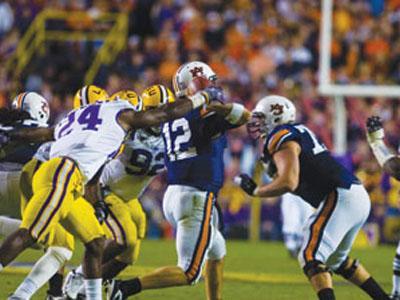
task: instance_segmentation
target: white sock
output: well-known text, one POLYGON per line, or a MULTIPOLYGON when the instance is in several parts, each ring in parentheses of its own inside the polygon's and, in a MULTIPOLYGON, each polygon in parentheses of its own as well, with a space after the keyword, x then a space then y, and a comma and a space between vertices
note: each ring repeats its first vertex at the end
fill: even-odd
POLYGON ((98 278, 94 279, 85 279, 84 282, 85 282, 86 298, 88 300, 101 300, 102 298, 102 280, 101 278, 98 278))
POLYGON ((85 294, 85 285, 83 284, 80 288, 78 294, 86 295, 85 294))
POLYGON ((19 286, 13 294, 24 299, 28 299, 50 279, 65 263, 66 261, 70 259, 72 255, 72 251, 62 247, 49 247, 45 254, 39 259, 33 267, 29 274, 19 286))
POLYGON ((75 273, 79 274, 84 275, 83 270, 83 269, 82 265, 80 265, 75 269, 75 273))
POLYGON ((28 277, 24 279, 24 280, 13 294, 16 298, 25 299, 27 300, 31 298, 31 297, 40 287, 33 281, 29 278, 28 277))
POLYGON ((3 216, 0 216, 0 235, 4 236, 8 236, 19 228, 22 221, 20 220, 7 217, 3 216))
POLYGON ((392 294, 396 294, 400 295, 400 241, 397 247, 395 257, 393 261, 393 269, 392 284, 393 282, 392 294))

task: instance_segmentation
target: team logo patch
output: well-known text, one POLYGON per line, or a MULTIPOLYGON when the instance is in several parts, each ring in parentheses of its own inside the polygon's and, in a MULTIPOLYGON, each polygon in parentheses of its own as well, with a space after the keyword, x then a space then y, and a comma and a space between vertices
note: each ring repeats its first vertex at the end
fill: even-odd
POLYGON ((284 106, 280 104, 271 104, 270 107, 270 113, 271 111, 273 115, 278 116, 276 115, 280 115, 284 112, 283 111, 284 106))
POLYGON ((203 67, 194 67, 193 69, 189 70, 192 75, 192 77, 199 77, 204 75, 203 72, 203 67))

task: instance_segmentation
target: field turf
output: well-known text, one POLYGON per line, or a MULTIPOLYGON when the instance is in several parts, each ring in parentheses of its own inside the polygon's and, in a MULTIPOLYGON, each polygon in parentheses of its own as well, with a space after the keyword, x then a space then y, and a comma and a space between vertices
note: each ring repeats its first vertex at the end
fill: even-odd
MULTIPOLYGON (((228 246, 228 255, 226 259, 224 294, 224 299, 230 300, 289 299, 317 299, 302 273, 296 261, 289 258, 288 254, 281 243, 270 243, 264 242, 254 243, 239 241, 229 241, 228 246)), ((158 241, 148 240, 143 243, 141 255, 136 265, 123 272, 122 277, 131 277, 137 274, 142 274, 160 266, 174 264, 176 259, 173 241, 158 241)), ((392 258, 395 252, 395 247, 382 246, 377 248, 361 249, 354 250, 352 256, 358 258, 384 287, 388 292, 391 287, 391 270, 392 258)), ((204 298, 204 285, 201 281, 198 285, 191 287, 185 287, 146 291, 131 299, 147 299, 158 300, 172 299, 176 300, 185 299, 195 300, 204 298)), ((0 275, 0 300, 7 299, 7 297, 21 281, 29 269, 18 263, 19 266, 6 268, 0 275)), ((348 284, 335 275, 335 287, 337 299, 355 300, 368 299, 358 288, 348 284)), ((17 262, 33 262, 40 256, 41 252, 33 250, 28 250, 19 257, 17 262)), ((78 247, 70 265, 77 265, 82 255, 82 247, 78 247)), ((31 299, 45 299, 45 287, 31 299)))

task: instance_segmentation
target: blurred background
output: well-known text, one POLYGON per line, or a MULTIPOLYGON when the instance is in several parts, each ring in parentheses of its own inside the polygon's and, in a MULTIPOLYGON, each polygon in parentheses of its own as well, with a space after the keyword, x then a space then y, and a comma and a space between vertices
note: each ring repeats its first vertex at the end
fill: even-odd
MULTIPOLYGON (((328 148, 333 150, 334 123, 337 116, 333 99, 318 95, 319 37, 321 13, 321 1, 315 0, 159 0, 10 0, 0 2, 0 107, 8 106, 15 94, 24 90, 40 92, 50 102, 52 125, 71 110, 73 94, 85 84, 92 83, 104 88, 111 94, 123 88, 132 89, 139 93, 146 87, 159 82, 171 88, 171 78, 181 63, 199 59, 209 64, 217 74, 230 99, 242 103, 250 110, 261 97, 272 93, 281 94, 295 101, 298 111, 298 119, 315 132, 328 148)), ((331 51, 331 78, 334 83, 370 85, 400 85, 400 0, 336 0, 334 6, 331 51)), ((388 143, 396 152, 400 140, 399 99, 386 99, 379 97, 346 97, 347 149, 337 157, 357 174, 366 186, 373 202, 373 209, 365 230, 368 244, 397 242, 400 237, 399 198, 400 184, 382 173, 368 146, 364 132, 365 119, 372 114, 379 114, 384 120, 388 143)), ((237 187, 233 185, 232 178, 240 172, 255 173, 260 151, 258 145, 247 137, 246 128, 242 128, 229 132, 229 147, 226 154, 226 182, 219 196, 219 202, 223 210, 227 238, 282 240, 280 199, 264 199, 252 201, 237 187)), ((161 201, 165 186, 165 179, 162 175, 153 180, 141 199, 149 218, 149 238, 173 238, 173 232, 162 216, 161 201)))

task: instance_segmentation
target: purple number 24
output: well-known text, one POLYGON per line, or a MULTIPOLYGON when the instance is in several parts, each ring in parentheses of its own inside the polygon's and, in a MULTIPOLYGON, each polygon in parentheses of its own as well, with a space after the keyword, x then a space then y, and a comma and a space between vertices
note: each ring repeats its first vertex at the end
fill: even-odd
POLYGON ((58 138, 69 134, 72 130, 71 125, 76 121, 81 125, 86 125, 81 130, 89 130, 98 131, 98 125, 102 124, 102 119, 99 118, 100 105, 90 105, 85 108, 80 114, 76 120, 76 113, 79 111, 73 111, 68 115, 68 119, 66 124, 59 130, 58 138))

